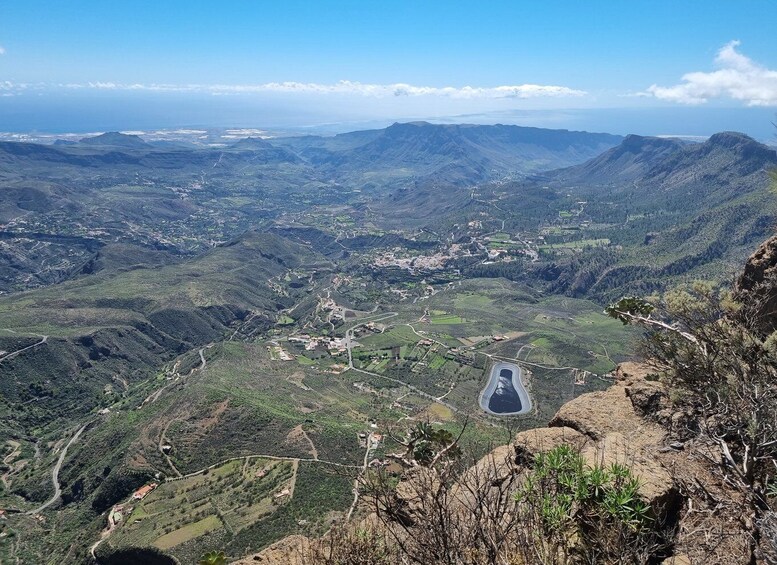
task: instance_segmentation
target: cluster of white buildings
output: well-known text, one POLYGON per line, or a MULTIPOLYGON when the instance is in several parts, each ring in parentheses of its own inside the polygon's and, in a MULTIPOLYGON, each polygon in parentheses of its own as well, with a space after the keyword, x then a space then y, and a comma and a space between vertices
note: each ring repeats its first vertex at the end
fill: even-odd
POLYGON ((345 353, 347 349, 345 338, 321 336, 311 336, 307 334, 301 334, 288 337, 289 342, 302 344, 306 351, 313 351, 320 347, 325 347, 331 355, 336 355, 345 353))

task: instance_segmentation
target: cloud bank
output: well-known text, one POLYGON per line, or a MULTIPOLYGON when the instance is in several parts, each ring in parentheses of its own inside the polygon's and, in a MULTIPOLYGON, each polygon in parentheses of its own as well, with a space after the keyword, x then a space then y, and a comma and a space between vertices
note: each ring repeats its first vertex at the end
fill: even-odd
POLYGON ((682 78, 683 82, 674 86, 664 87, 653 84, 643 95, 652 96, 664 100, 691 105, 707 103, 709 99, 731 99, 744 102, 749 106, 777 106, 777 71, 771 70, 755 62, 738 51, 740 41, 731 41, 720 49, 715 59, 716 70, 709 72, 693 72, 685 74, 682 78))
POLYGON ((132 84, 96 81, 85 83, 49 84, 15 84, 8 82, 0 85, 0 89, 4 87, 6 91, 16 91, 53 89, 131 91, 202 93, 214 95, 276 93, 287 94, 340 95, 353 95, 378 98, 387 97, 441 97, 455 99, 494 99, 513 98, 518 99, 539 98, 578 97, 585 96, 587 92, 563 86, 527 84, 490 87, 443 87, 419 86, 401 83, 389 84, 370 84, 352 81, 341 81, 331 84, 292 82, 275 82, 260 84, 235 85, 219 84, 212 85, 194 84, 179 85, 173 84, 132 84))

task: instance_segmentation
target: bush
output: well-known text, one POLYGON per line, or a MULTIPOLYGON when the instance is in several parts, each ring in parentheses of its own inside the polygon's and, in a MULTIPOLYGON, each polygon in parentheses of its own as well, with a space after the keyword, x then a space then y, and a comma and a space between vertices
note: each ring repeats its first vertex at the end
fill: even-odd
POLYGON ((566 563, 576 558, 586 562, 608 562, 638 563, 645 562, 659 547, 650 508, 639 496, 639 482, 625 465, 616 464, 606 467, 599 465, 592 467, 586 465, 581 455, 568 446, 563 445, 536 456, 533 469, 515 496, 519 502, 518 511, 522 522, 535 532, 535 549, 540 563, 566 563))
MULTIPOLYGON (((400 556, 394 562, 436 565, 462 565, 520 563, 527 565, 561 565, 598 563, 641 564, 662 557, 663 533, 646 502, 638 496, 639 482, 627 467, 615 464, 607 467, 586 465, 581 455, 565 445, 537 456, 528 473, 516 468, 509 455, 499 461, 493 454, 473 464, 464 465, 460 458, 436 459, 433 465, 409 462, 410 468, 398 483, 389 475, 380 472, 367 475, 360 490, 380 522, 381 529, 368 533, 367 537, 378 539, 381 551, 369 557, 377 564, 383 556, 400 556)), ((362 540, 353 531, 338 534, 339 547, 320 552, 315 565, 347 564, 349 556, 358 552, 362 540)))
MULTIPOLYGON (((732 475, 738 486, 752 496, 756 505, 763 507, 766 503, 764 488, 777 469, 777 375, 777 332, 763 332, 763 314, 767 303, 751 297, 742 303, 734 302, 727 293, 705 284, 697 283, 668 293, 655 306, 644 300, 631 298, 624 299, 606 309, 608 313, 626 323, 639 324, 647 329, 643 347, 645 357, 658 369, 670 387, 670 398, 677 407, 693 415, 691 433, 701 435, 719 445, 724 475, 732 475)), ((773 290, 777 287, 777 281, 767 281, 773 290)))

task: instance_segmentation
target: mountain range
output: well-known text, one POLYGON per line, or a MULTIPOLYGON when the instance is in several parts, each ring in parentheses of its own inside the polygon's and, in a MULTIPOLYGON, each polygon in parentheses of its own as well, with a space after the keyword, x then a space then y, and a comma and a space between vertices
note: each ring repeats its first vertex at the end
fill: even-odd
POLYGON ((517 425, 529 426, 553 414, 563 401, 605 384, 592 378, 578 386, 582 374, 603 374, 631 355, 630 335, 601 313, 603 306, 624 295, 646 295, 697 279, 724 283, 761 240, 773 232, 777 213, 769 172, 777 168, 777 152, 744 135, 725 131, 703 142, 516 127, 410 123, 328 137, 246 138, 221 146, 160 145, 115 132, 55 146, 0 142, 0 433, 6 439, 0 504, 14 511, 19 555, 38 560, 48 549, 61 558, 71 546, 81 558, 100 535, 106 516, 143 485, 160 481, 175 504, 171 511, 161 493, 127 524, 107 533, 101 551, 153 544, 185 561, 196 560, 204 548, 225 547, 237 557, 297 530, 319 532, 329 512, 344 512, 353 499, 351 470, 388 457, 389 447, 370 451, 372 427, 425 418, 456 426, 469 413, 473 445, 500 438, 504 427, 471 410, 491 358, 531 356, 537 412, 517 425), (52 480, 62 492, 43 513, 60 534, 55 541, 31 514, 51 497, 52 480), (271 470, 271 460, 279 464, 271 483, 258 480, 271 470), (206 517, 201 500, 221 500, 206 517), (169 520, 181 514, 181 528, 169 520))

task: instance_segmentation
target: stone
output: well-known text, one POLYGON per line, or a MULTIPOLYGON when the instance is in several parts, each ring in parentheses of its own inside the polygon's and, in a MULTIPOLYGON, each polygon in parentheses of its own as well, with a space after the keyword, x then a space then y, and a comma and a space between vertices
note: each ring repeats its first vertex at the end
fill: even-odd
POLYGON ((562 427, 532 429, 518 433, 513 443, 516 464, 520 466, 530 466, 537 453, 551 450, 560 445, 569 445, 579 450, 587 441, 587 437, 574 429, 562 426, 562 427))

